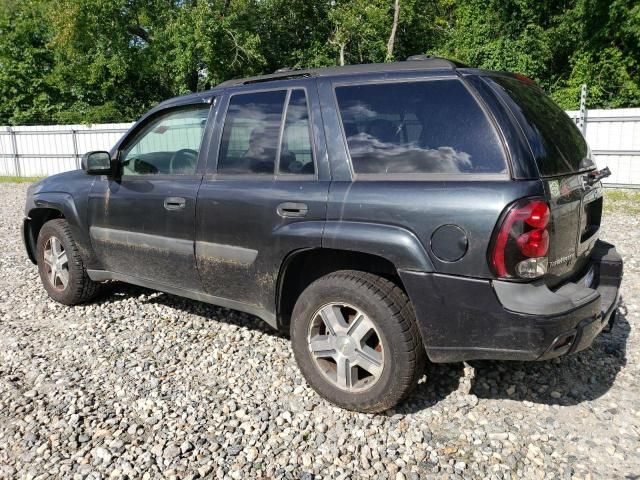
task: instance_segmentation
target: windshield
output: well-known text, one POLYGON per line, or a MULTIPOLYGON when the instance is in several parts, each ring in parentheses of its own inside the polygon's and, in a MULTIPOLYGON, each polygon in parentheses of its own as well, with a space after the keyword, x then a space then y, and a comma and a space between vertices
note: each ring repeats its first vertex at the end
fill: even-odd
POLYGON ((581 133, 570 117, 559 107, 538 86, 510 77, 493 77, 493 79, 512 101, 510 107, 520 112, 528 124, 522 126, 528 139, 536 160, 540 174, 544 177, 574 173, 594 168, 595 164, 591 158, 589 149, 586 142, 581 133))

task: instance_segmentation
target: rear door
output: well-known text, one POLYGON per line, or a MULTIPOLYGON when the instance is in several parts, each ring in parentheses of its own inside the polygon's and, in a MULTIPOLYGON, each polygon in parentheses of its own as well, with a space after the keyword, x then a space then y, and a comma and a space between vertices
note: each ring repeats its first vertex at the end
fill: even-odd
POLYGON ((491 86, 504 100, 510 108, 528 141, 544 185, 551 212, 549 258, 547 282, 553 285, 582 271, 588 260, 590 252, 598 237, 602 208, 602 188, 600 182, 590 187, 584 180, 587 172, 595 168, 590 151, 583 136, 568 115, 561 109, 539 88, 531 82, 513 77, 497 76, 490 79, 491 86))
POLYGON ((325 157, 324 137, 314 81, 284 81, 285 86, 278 88, 243 87, 231 91, 221 99, 206 174, 198 195, 196 230, 196 258, 204 289, 208 294, 249 305, 263 316, 265 311, 275 314, 276 287, 279 269, 287 254, 298 249, 320 247, 330 180, 325 157))

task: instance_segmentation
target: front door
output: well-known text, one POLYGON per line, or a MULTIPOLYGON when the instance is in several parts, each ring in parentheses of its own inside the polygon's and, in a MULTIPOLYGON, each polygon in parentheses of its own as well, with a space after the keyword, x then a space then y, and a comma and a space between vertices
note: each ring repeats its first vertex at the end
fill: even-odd
POLYGON ((269 321, 275 319, 276 286, 280 267, 287 254, 297 249, 320 247, 330 181, 327 164, 317 160, 325 155, 324 138, 314 81, 303 82, 289 81, 286 88, 248 91, 246 87, 223 98, 219 108, 219 115, 226 111, 225 119, 216 123, 212 161, 198 195, 196 238, 196 257, 204 288, 208 294, 243 303, 246 311, 253 311, 269 321))
POLYGON ((201 286, 195 264, 194 251, 194 238, 196 199, 202 176, 198 171, 199 151, 211 104, 202 103, 164 110, 152 116, 138 127, 123 143, 119 151, 121 174, 118 178, 103 178, 96 181, 90 194, 88 208, 91 241, 97 254, 106 270, 155 283, 199 291, 201 286))

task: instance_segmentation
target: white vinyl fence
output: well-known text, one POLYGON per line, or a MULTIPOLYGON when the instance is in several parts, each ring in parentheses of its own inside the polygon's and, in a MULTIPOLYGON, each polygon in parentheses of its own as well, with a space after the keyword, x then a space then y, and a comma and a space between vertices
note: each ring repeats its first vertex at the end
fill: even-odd
MULTIPOLYGON (((640 188, 640 108, 629 108, 627 109, 597 110, 587 110, 586 115, 586 124, 584 128, 584 133, 597 162, 599 169, 609 165, 612 175, 603 182, 610 186, 640 188)), ((579 111, 569 111, 568 115, 578 122, 579 111)))
MULTIPOLYGON (((44 176, 79 168, 82 154, 91 150, 109 150, 132 124, 128 123, 89 125, 39 126, 0 127, 0 176, 44 176)), ((612 175, 604 181, 607 186, 619 186, 640 188, 640 108, 608 110, 588 110, 585 115, 586 124, 582 127, 594 155, 599 168, 610 167, 612 175)), ((579 123, 579 111, 567 111, 569 116, 579 123)))
POLYGON ((87 125, 30 126, 0 127, 0 176, 19 176, 23 177, 44 176, 80 168, 80 159, 85 152, 93 150, 109 150, 130 127, 131 123, 87 125))

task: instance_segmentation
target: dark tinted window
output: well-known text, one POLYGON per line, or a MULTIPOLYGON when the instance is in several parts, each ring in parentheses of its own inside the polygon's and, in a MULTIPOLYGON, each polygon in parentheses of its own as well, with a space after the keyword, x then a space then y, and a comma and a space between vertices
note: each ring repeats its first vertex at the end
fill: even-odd
POLYGON ((315 173, 313 158, 307 102, 304 90, 297 89, 292 90, 287 108, 282 141, 279 168, 279 173, 284 174, 311 174, 315 173))
POLYGON ((582 135, 574 123, 563 110, 559 107, 537 86, 508 77, 494 77, 495 82, 506 92, 513 101, 511 107, 519 110, 529 125, 525 126, 528 139, 537 161, 541 176, 549 176, 586 170, 595 167, 593 161, 589 158, 588 147, 582 135))
POLYGON ((353 86, 337 87, 336 94, 354 171, 358 173, 492 173, 507 172, 503 151, 497 135, 479 105, 459 80, 436 80, 418 82, 373 84, 353 86))
POLYGON ((223 173, 236 174, 240 173, 273 174, 275 166, 281 121, 286 94, 286 90, 235 95, 231 97, 225 121, 218 163, 218 172, 223 173))

